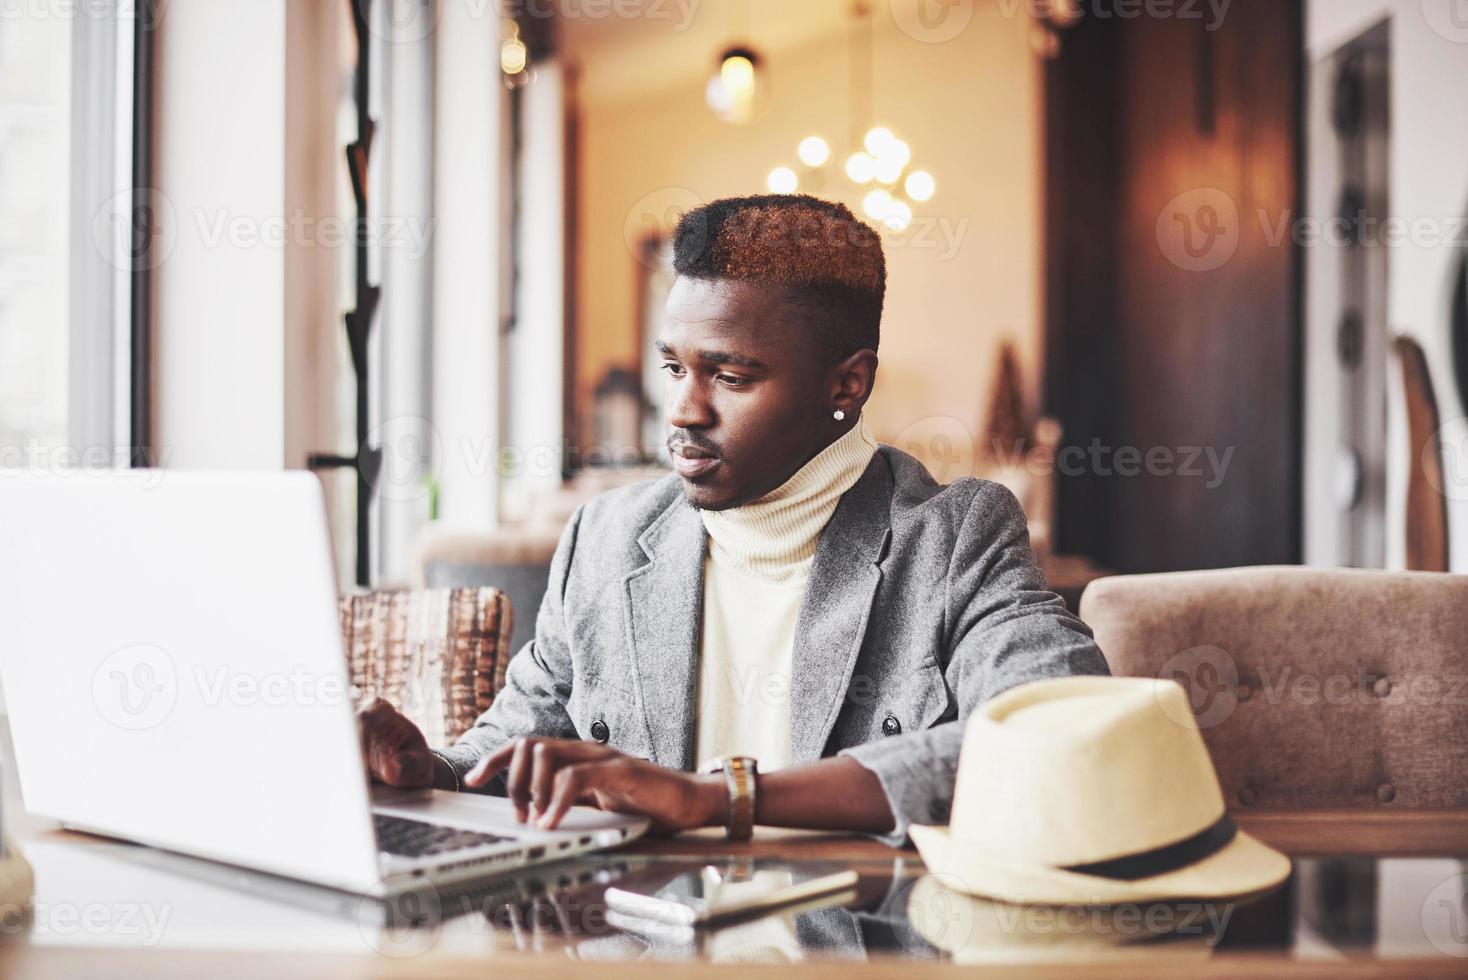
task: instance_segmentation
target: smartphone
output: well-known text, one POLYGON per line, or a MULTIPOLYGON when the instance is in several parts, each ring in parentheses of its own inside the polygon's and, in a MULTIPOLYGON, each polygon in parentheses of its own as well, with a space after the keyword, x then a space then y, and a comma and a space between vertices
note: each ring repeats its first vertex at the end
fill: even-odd
POLYGON ((858 882, 858 874, 849 868, 831 864, 760 862, 752 866, 736 863, 683 870, 664 880, 650 879, 606 889, 604 899, 609 913, 674 927, 698 926, 750 916, 849 889, 858 882))

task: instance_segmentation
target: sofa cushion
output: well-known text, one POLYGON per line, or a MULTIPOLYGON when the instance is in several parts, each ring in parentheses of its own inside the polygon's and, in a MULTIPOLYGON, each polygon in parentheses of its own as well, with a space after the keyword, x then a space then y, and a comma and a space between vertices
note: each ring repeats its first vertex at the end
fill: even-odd
POLYGON ((1468 807, 1468 576, 1294 567, 1262 567, 1102 578, 1090 584, 1082 599, 1081 616, 1091 627, 1115 674, 1173 677, 1189 688, 1192 705, 1230 805, 1268 807, 1468 807))

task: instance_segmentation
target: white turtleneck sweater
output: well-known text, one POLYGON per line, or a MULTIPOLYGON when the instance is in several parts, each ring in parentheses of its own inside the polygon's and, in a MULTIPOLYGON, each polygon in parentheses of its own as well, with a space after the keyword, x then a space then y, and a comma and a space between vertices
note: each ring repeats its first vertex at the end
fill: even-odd
POLYGON ((780 487, 748 505, 721 511, 701 511, 710 542, 705 565, 697 717, 696 759, 700 765, 715 757, 736 754, 755 757, 762 772, 783 768, 789 764, 791 661, 797 619, 820 536, 843 494, 860 479, 877 447, 862 417, 854 427, 815 456, 780 487))

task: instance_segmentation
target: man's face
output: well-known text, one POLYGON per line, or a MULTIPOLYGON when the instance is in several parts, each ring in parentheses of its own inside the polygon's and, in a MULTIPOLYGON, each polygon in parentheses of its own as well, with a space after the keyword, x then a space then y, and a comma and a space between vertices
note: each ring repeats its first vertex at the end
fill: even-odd
POLYGON ((666 375, 670 450, 689 502, 702 509, 720 510, 748 503, 778 487, 837 436, 840 431, 832 417, 832 371, 800 324, 787 321, 783 291, 748 282, 678 278, 670 292, 658 345, 666 375))

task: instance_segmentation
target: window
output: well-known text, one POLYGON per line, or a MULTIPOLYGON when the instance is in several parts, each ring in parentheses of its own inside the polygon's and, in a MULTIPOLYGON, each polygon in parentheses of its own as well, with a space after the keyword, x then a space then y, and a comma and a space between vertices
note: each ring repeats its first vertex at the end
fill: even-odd
POLYGON ((130 244, 133 34, 132 15, 115 4, 17 4, 0 0, 0 455, 0 470, 40 473, 127 465, 129 452, 130 244))

